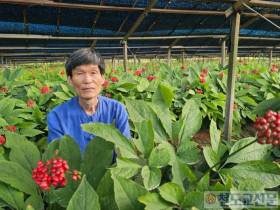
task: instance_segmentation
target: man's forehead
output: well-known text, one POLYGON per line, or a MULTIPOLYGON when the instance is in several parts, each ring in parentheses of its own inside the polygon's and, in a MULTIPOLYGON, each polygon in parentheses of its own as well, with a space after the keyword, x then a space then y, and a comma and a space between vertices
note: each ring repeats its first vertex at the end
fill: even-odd
POLYGON ((93 64, 86 64, 77 66, 72 70, 84 70, 88 69, 93 70, 99 70, 99 68, 98 64, 95 64, 91 63, 93 64))

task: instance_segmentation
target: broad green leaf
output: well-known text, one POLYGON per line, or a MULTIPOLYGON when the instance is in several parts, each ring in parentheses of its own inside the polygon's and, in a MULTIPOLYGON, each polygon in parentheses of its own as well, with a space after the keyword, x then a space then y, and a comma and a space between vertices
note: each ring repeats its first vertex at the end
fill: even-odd
POLYGON ((135 140, 134 142, 139 151, 144 154, 145 157, 149 157, 150 154, 154 146, 154 131, 153 126, 151 120, 144 120, 140 122, 134 122, 135 127, 137 132, 139 135, 139 139, 135 140))
POLYGON ((169 112, 169 107, 174 96, 174 94, 171 88, 168 87, 163 85, 159 85, 154 93, 152 98, 152 102, 154 110, 156 110, 156 113, 164 127, 167 133, 171 138, 172 136, 172 123, 169 112))
POLYGON ((217 128, 217 126, 214 120, 212 118, 210 125, 210 135, 212 148, 218 155, 220 159, 223 156, 227 149, 227 148, 228 147, 221 143, 221 133, 217 128))
POLYGON ((239 185, 238 187, 238 191, 264 191, 265 185, 261 182, 255 179, 251 178, 247 178, 247 179, 242 180, 239 185))
POLYGON ((74 95, 71 91, 70 89, 69 91, 69 89, 65 84, 61 83, 60 85, 65 93, 69 95, 67 96, 73 97, 74 95))
POLYGON ((161 197, 165 199, 165 200, 178 205, 182 203, 185 195, 184 191, 182 190, 180 186, 175 183, 170 182, 163 185, 158 188, 160 193, 161 197))
MULTIPOLYGON (((15 101, 10 99, 11 98, 5 98, 1 100, 0 103, 0 115, 4 118, 6 118, 5 120, 7 121, 7 119, 6 117, 13 117, 9 115, 11 114, 11 113, 15 107, 15 101)), ((9 121, 8 123, 10 124, 9 121)))
POLYGON ((158 187, 160 184, 162 175, 161 170, 155 167, 151 167, 145 166, 142 169, 141 174, 143 178, 145 188, 149 190, 149 191, 154 189, 158 187))
POLYGON ((10 148, 11 150, 9 156, 10 160, 14 162, 16 162, 28 171, 29 171, 30 175, 31 175, 32 170, 36 168, 37 167, 37 163, 40 159, 40 153, 36 145, 32 142, 27 140, 25 137, 13 132, 7 132, 6 135, 6 147, 10 148))
MULTIPOLYGON (((211 167, 213 166, 220 161, 220 159, 218 155, 215 151, 208 147, 204 147, 203 149, 203 153, 205 157, 206 161, 210 168, 211 167)), ((219 164, 215 166, 212 170, 214 171, 218 170, 220 164, 219 164)))
POLYGON ((71 171, 76 170, 80 170, 80 166, 82 157, 81 151, 79 146, 76 142, 72 137, 68 135, 64 135, 61 140, 59 146, 59 155, 62 159, 66 160, 69 166, 69 170, 71 171))
POLYGON ((40 130, 31 128, 22 128, 20 132, 22 135, 30 137, 33 137, 38 135, 43 133, 45 133, 40 130))
POLYGON ((163 148, 159 149, 160 148, 154 148, 151 153, 148 160, 149 160, 149 166, 153 167, 157 167, 160 168, 165 166, 168 165, 171 159, 171 157, 170 153, 167 149, 163 148))
POLYGON ((8 123, 6 122, 4 118, 0 117, 0 125, 4 127, 4 126, 8 126, 8 123))
POLYGON ((6 68, 3 72, 2 77, 3 75, 3 79, 4 77, 7 81, 8 80, 11 73, 11 70, 10 70, 6 68))
POLYGON ((90 123, 86 124, 82 124, 82 128, 87 132, 91 133, 115 144, 116 147, 119 148, 122 157, 131 158, 138 158, 137 152, 136 151, 131 142, 116 128, 112 125, 110 125, 102 123, 90 123))
POLYGON ((9 76, 9 79, 7 80, 11 81, 15 80, 17 78, 21 77, 24 73, 25 69, 23 68, 18 68, 12 71, 11 72, 9 76))
POLYGON ((172 141, 175 141, 176 138, 178 138, 178 136, 182 128, 184 122, 184 118, 181 118, 181 119, 172 123, 172 137, 171 135, 172 141))
POLYGON ((230 175, 228 173, 226 176, 225 185, 224 185, 219 182, 216 183, 213 189, 215 191, 230 191, 232 187, 232 179, 230 175))
POLYGON ((127 158, 117 157, 117 167, 116 167, 112 169, 116 175, 122 176, 122 177, 126 178, 130 178, 137 174, 141 171, 142 166, 137 163, 133 160, 127 158))
POLYGON ((0 160, 0 180, 25 193, 31 195, 37 194, 37 190, 35 182, 32 178, 31 173, 24 168, 22 166, 15 162, 3 160, 0 160))
POLYGON ((129 114, 130 119, 134 122, 136 121, 149 120, 149 119, 153 121, 152 122, 155 133, 154 132, 155 137, 154 141, 158 143, 162 141, 166 141, 167 139, 167 135, 164 129, 155 112, 147 103, 143 101, 133 100, 125 98, 126 106, 127 109, 129 114))
POLYGON ((193 207, 191 208, 197 207, 199 209, 204 209, 204 192, 189 192, 185 197, 182 205, 185 207, 193 207))
POLYGON ((256 142, 246 147, 233 155, 230 154, 232 154, 246 145, 256 140, 254 139, 256 138, 250 137, 249 138, 245 138, 240 140, 234 144, 234 145, 230 151, 229 156, 231 156, 227 159, 226 163, 242 163, 247 161, 256 160, 265 160, 270 154, 272 150, 272 145, 267 145, 269 144, 263 145, 262 145, 256 142))
POLYGON ((127 92, 136 88, 137 84, 135 83, 131 83, 125 82, 127 83, 123 83, 118 86, 118 88, 122 88, 126 90, 126 92, 127 92))
POLYGON ((53 95, 51 94, 53 93, 46 93, 44 94, 43 94, 39 96, 39 100, 38 104, 39 106, 43 105, 48 102, 53 95))
POLYGON ((274 147, 273 149, 273 153, 276 157, 280 157, 280 151, 279 147, 274 147))
POLYGON ((145 90, 149 87, 149 82, 146 78, 142 78, 137 86, 137 88, 139 92, 143 92, 145 90))
POLYGON ((196 190, 197 191, 203 192, 206 191, 210 191, 211 189, 209 184, 210 178, 210 174, 209 172, 205 174, 200 180, 197 185, 196 190))
POLYGON ((46 163, 47 160, 53 160, 51 159, 56 157, 55 156, 56 151, 60 150, 59 149, 59 145, 61 140, 59 139, 55 139, 50 143, 48 145, 48 147, 47 147, 45 152, 43 153, 42 158, 43 163, 46 163))
POLYGON ((198 144, 195 142, 191 141, 187 141, 179 145, 177 152, 177 155, 184 163, 189 164, 194 164, 200 161, 201 159, 201 155, 199 153, 200 151, 196 148, 198 144))
POLYGON ((113 156, 113 149, 114 145, 110 142, 108 142, 101 138, 97 137, 95 137, 87 146, 85 150, 81 164, 81 171, 82 173, 87 175, 87 181, 90 183, 94 190, 96 190, 99 183, 102 178, 106 172, 107 168, 109 168, 112 162, 113 156))
POLYGON ((71 199, 77 188, 75 185, 75 187, 71 186, 71 182, 70 184, 68 179, 68 182, 64 188, 61 188, 54 190, 54 194, 57 199, 57 203, 61 206, 65 208, 66 208, 69 203, 69 202, 71 199))
POLYGON ((32 206, 33 208, 37 210, 38 209, 42 209, 44 208, 44 204, 43 200, 40 195, 33 195, 29 197, 28 197, 25 202, 24 204, 25 208, 23 209, 27 208, 28 205, 32 206))
POLYGON ((100 207, 97 194, 89 183, 87 182, 86 178, 85 174, 79 186, 73 195, 70 201, 69 200, 69 204, 66 209, 69 210, 75 210, 79 209, 88 210, 100 210, 100 207))
POLYGON ((26 209, 24 210, 35 210, 31 205, 27 205, 26 209))
POLYGON ((64 92, 57 91, 59 92, 54 92, 54 96, 55 95, 59 98, 66 101, 72 98, 67 94, 64 92))
POLYGON ((32 116, 35 122, 40 123, 42 122, 42 113, 37 105, 34 105, 33 110, 32 116))
POLYGON ((198 106, 194 100, 191 99, 187 101, 183 108, 182 113, 182 118, 184 118, 184 123, 179 135, 179 142, 180 144, 191 139, 192 136, 200 129, 202 122, 202 118, 200 110, 198 106))
POLYGON ((242 96, 238 98, 243 102, 243 103, 248 104, 254 105, 257 104, 254 99, 248 96, 242 96))
POLYGON ((263 116, 267 110, 272 110, 276 111, 280 110, 280 98, 276 98, 267 100, 261 102, 254 108, 253 113, 258 115, 259 116, 263 116))
POLYGON ((145 209, 148 210, 172 210, 175 205, 169 202, 168 202, 161 197, 158 193, 149 193, 145 195, 140 197, 139 198, 138 200, 146 205, 145 209))
POLYGON ((115 195, 114 190, 114 184, 112 179, 110 170, 107 170, 107 171, 100 182, 97 189, 97 193, 99 197, 99 202, 102 210, 103 209, 118 210, 118 209, 114 196, 115 195))
POLYGON ((247 178, 252 178, 257 180, 261 182, 265 185, 265 188, 271 188, 276 187, 280 185, 280 167, 276 163, 268 162, 260 160, 253 160, 255 161, 250 161, 243 163, 241 163, 229 169, 223 169, 219 171, 219 174, 223 177, 225 177, 227 173, 228 174, 232 177, 233 181, 233 184, 237 187, 241 181, 247 178))
POLYGON ((119 209, 127 209, 140 210, 144 209, 144 205, 139 202, 138 199, 139 197, 144 195, 148 193, 148 192, 145 188, 133 181, 129 179, 124 178, 112 173, 112 177, 114 181, 114 185, 115 199, 119 209))
POLYGON ((1 199, 7 203, 10 206, 16 209, 22 209, 24 205, 24 196, 23 192, 21 192, 5 183, 1 182, 0 183, 0 199, 1 199))
POLYGON ((177 184, 184 190, 184 186, 183 183, 186 177, 189 181, 192 182, 196 181, 196 177, 195 176, 189 167, 185 164, 177 157, 176 156, 173 160, 172 167, 172 173, 173 177, 172 182, 176 183, 177 184))
POLYGON ((213 103, 209 101, 206 101, 203 103, 212 109, 217 110, 218 109, 216 105, 213 103))

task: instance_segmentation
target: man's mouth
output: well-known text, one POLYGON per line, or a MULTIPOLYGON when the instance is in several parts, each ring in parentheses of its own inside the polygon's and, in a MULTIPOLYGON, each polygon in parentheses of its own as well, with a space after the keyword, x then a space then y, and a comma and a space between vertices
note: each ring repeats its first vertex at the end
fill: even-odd
POLYGON ((90 91, 95 89, 91 87, 92 88, 83 88, 82 90, 86 91, 90 91))

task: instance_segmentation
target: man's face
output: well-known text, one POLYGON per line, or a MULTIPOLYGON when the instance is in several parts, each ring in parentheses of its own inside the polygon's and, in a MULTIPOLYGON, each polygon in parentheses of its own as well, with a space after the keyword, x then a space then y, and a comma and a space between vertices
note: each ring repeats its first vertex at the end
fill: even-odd
POLYGON ((99 93, 100 93, 102 84, 103 84, 105 80, 105 76, 100 74, 100 72, 99 68, 97 64, 87 64, 85 65, 77 66, 76 68, 72 70, 72 78, 69 76, 67 76, 68 83, 75 88, 75 90, 78 95, 80 99, 85 99, 87 100, 96 98, 99 93))

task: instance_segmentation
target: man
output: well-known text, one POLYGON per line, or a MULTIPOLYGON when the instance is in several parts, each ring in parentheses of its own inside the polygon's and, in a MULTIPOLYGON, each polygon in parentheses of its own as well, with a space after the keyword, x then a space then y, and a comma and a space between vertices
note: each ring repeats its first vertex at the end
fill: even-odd
MULTIPOLYGON (((115 127, 119 129, 122 134, 128 138, 130 138, 130 131, 128 121, 128 115, 123 104, 115 100, 98 95, 105 80, 105 65, 104 61, 99 54, 89 49, 81 49, 74 52, 68 59, 65 65, 66 69, 67 79, 69 85, 73 86, 77 94, 77 95, 68 101, 54 108, 48 115, 47 121, 48 129, 48 143, 57 138, 60 138, 64 135, 69 135, 73 137, 80 147, 82 152, 83 153, 87 145, 95 136, 82 130, 81 124, 96 122, 100 122, 110 124, 115 120, 115 127)), ((114 152, 113 163, 115 160, 116 156, 114 152)))

